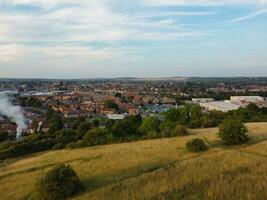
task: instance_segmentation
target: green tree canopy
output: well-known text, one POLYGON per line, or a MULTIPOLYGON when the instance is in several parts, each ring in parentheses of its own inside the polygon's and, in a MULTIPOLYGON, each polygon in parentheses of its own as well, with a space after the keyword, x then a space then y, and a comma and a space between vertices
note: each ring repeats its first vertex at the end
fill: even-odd
POLYGON ((219 136, 223 141, 225 144, 230 145, 242 144, 247 142, 248 140, 247 132, 248 132, 247 128, 244 125, 244 124, 237 120, 233 119, 226 119, 219 127, 219 136))
POLYGON ((67 165, 60 165, 47 172, 43 178, 41 178, 37 185, 37 187, 38 195, 39 199, 48 200, 64 200, 78 192, 83 188, 82 184, 78 177, 76 173, 71 166, 67 165))
POLYGON ((107 144, 108 140, 108 136, 107 132, 103 129, 99 128, 95 128, 93 129, 88 131, 85 135, 83 139, 84 144, 88 146, 93 146, 98 145, 107 144))
POLYGON ((144 135, 151 133, 159 133, 160 131, 160 120, 157 119, 157 118, 150 116, 152 117, 148 117, 144 119, 140 127, 140 132, 144 135))
POLYGON ((9 133, 5 131, 0 131, 0 142, 1 142, 5 141, 9 139, 9 133))
POLYGON ((194 138, 196 139, 193 139, 187 142, 186 145, 187 150, 191 152, 200 152, 207 151, 208 149, 207 145, 205 143, 202 139, 198 138, 194 138))
POLYGON ((106 100, 104 105, 105 107, 105 108, 109 109, 113 109, 118 110, 119 107, 118 104, 117 104, 112 100, 106 100))
POLYGON ((80 123, 80 124, 77 129, 77 132, 80 138, 82 138, 87 131, 91 130, 93 126, 91 122, 86 122, 87 121, 80 123))

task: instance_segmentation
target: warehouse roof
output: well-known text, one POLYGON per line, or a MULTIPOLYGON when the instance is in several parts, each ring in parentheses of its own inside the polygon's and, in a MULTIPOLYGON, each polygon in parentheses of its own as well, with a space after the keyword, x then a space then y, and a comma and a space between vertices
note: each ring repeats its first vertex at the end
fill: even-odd
POLYGON ((221 101, 212 101, 214 102, 210 102, 200 103, 200 106, 207 108, 209 110, 217 110, 225 112, 232 110, 236 110, 241 107, 237 104, 229 102, 221 101))

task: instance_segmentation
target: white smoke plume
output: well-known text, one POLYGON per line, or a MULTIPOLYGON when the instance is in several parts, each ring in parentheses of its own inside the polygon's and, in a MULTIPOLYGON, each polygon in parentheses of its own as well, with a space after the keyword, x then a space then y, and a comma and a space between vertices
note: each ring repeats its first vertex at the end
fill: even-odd
POLYGON ((13 122, 17 124, 17 131, 16 136, 17 140, 20 138, 22 133, 23 129, 26 129, 27 127, 25 123, 25 118, 21 110, 21 107, 12 105, 6 92, 0 92, 0 114, 3 115, 7 117, 13 122))

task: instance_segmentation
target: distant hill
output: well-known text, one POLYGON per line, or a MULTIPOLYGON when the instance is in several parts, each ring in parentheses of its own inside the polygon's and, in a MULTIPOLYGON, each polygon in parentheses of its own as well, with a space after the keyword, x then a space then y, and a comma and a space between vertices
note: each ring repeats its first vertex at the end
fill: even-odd
POLYGON ((183 81, 200 82, 219 83, 217 82, 228 83, 239 83, 260 84, 267 84, 267 77, 117 77, 113 78, 84 78, 78 79, 80 78, 66 79, 54 79, 36 78, 30 79, 32 78, 0 78, 0 82, 6 81, 13 82, 52 82, 69 81, 73 82, 86 81, 183 81))
POLYGON ((222 199, 245 199, 249 200, 264 199, 267 197, 267 187, 266 183, 267 165, 267 123, 253 123, 248 125, 251 140, 250 144, 236 147, 224 147, 218 141, 217 134, 218 128, 190 130, 191 135, 184 137, 179 137, 167 139, 159 139, 101 146, 71 150, 51 151, 17 159, 13 159, 0 163, 0 199, 3 200, 35 199, 35 184, 37 179, 54 166, 61 163, 68 163, 76 170, 85 187, 85 191, 74 197, 73 200, 88 199, 118 199, 125 200, 148 199, 154 200, 159 199, 173 200, 182 199, 186 200, 195 199, 203 199, 207 200, 222 199), (196 137, 203 138, 209 146, 209 151, 200 154, 190 153, 185 150, 185 143, 189 140, 196 137))

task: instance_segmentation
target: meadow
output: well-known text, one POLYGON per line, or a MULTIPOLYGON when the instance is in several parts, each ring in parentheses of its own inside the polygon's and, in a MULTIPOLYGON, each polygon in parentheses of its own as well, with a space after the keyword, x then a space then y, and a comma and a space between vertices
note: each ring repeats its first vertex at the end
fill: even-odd
POLYGON ((74 196, 72 200, 93 199, 113 200, 118 199, 126 200, 145 199, 157 200, 170 199, 193 199, 197 200, 206 199, 222 199, 263 200, 267 199, 267 123, 248 123, 250 142, 245 145, 230 147, 223 146, 217 136, 218 128, 200 129, 192 129, 189 136, 149 140, 84 148, 79 149, 51 151, 35 154, 19 158, 6 160, 0 163, 0 200, 36 200, 35 189, 36 180, 56 165, 63 163, 70 164, 78 174, 85 187, 84 191, 74 196), (204 153, 189 153, 185 148, 185 142, 196 137, 204 139, 209 146, 209 150, 204 153))

